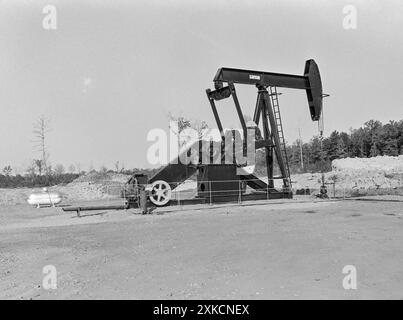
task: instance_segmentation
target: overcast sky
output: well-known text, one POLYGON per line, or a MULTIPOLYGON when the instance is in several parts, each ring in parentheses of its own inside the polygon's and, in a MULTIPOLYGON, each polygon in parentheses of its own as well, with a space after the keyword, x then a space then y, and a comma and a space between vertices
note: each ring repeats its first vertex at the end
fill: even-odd
MULTIPOLYGON (((302 75, 305 61, 312 58, 318 63, 325 92, 331 95, 325 102, 325 134, 360 126, 368 119, 385 121, 403 119, 403 1, 290 1, 118 1, 75 1, 67 0, 27 1, 0 1, 0 168, 8 164, 22 171, 32 158, 41 157, 32 150, 33 123, 42 113, 51 119, 52 130, 48 136, 48 147, 52 164, 61 163, 65 165, 81 163, 82 169, 104 165, 111 167, 118 160, 128 168, 149 166, 145 154, 150 144, 145 138, 150 129, 168 127, 167 113, 205 120, 214 128, 215 122, 204 90, 213 86, 212 80, 217 69, 222 66, 253 69, 302 75), (358 16, 357 30, 344 30, 343 25, 343 7, 349 4, 356 5, 358 16), (57 7, 57 30, 45 30, 42 26, 43 8, 48 3, 57 7)), ((281 89, 280 103, 286 139, 293 142, 298 136, 299 127, 304 140, 317 133, 317 122, 311 122, 305 93, 299 90, 281 89)), ((244 113, 253 114, 256 92, 255 87, 239 87, 239 97, 244 113)), ((225 126, 238 126, 235 110, 231 104, 219 102, 219 111, 225 126)))

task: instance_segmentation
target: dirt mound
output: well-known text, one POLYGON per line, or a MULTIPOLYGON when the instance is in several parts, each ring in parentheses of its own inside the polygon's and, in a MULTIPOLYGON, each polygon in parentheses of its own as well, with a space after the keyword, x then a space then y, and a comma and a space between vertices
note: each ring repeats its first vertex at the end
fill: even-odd
MULTIPOLYGON (((403 189, 403 156, 398 156, 394 157, 388 156, 379 156, 371 158, 353 158, 337 159, 332 162, 332 171, 325 173, 325 182, 328 186, 329 190, 335 191, 336 195, 363 194, 381 194, 385 193, 390 194, 401 193, 403 189)), ((293 188, 298 189, 308 188, 317 192, 321 184, 321 173, 307 173, 292 176, 293 188)))
MULTIPOLYGON (((329 185, 335 184, 336 188, 353 189, 362 189, 366 190, 373 189, 390 189, 403 188, 403 174, 386 174, 383 172, 372 172, 372 174, 362 174, 359 172, 347 172, 343 171, 333 172, 334 171, 325 173, 325 183, 329 185)), ((305 174, 292 175, 293 187, 295 189, 309 188, 312 189, 319 189, 321 182, 321 173, 307 173, 305 174)))
POLYGON ((95 171, 81 176, 74 180, 72 183, 95 183, 110 182, 114 182, 125 183, 130 177, 130 175, 123 174, 110 172, 104 172, 106 173, 99 172, 95 172, 95 171))
MULTIPOLYGON (((61 194, 62 198, 61 204, 65 204, 70 201, 93 200, 97 200, 119 198, 123 189, 123 184, 119 183, 112 184, 112 183, 107 184, 82 182, 76 182, 63 186, 54 186, 48 188, 49 192, 57 192, 61 194)), ((8 205, 27 204, 27 200, 32 193, 42 193, 42 188, 17 188, 15 189, 0 189, 0 205, 8 205)))
POLYGON ((129 175, 110 172, 103 173, 95 172, 91 172, 82 176, 65 186, 59 186, 54 188, 64 195, 64 199, 69 200, 96 200, 108 198, 115 198, 120 196, 125 184, 131 176, 129 175))
POLYGON ((403 155, 398 156, 380 156, 369 158, 349 158, 334 160, 332 163, 332 174, 331 178, 339 185, 344 188, 373 189, 393 189, 403 187, 403 155))
MULTIPOLYGON (((49 187, 48 190, 60 193, 62 196, 62 205, 69 201, 94 200, 99 200, 120 197, 125 184, 130 177, 130 175, 111 173, 102 173, 92 172, 76 179, 72 182, 66 185, 61 185, 49 187)), ((42 188, 17 188, 13 189, 0 189, 0 205, 6 205, 27 204, 27 200, 31 193, 35 193, 42 192, 42 188)))

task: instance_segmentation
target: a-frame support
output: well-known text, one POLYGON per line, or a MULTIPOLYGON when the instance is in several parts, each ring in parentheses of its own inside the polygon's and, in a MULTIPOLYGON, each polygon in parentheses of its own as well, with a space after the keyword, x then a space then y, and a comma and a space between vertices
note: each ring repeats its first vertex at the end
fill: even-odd
POLYGON ((285 189, 290 189, 290 179, 287 167, 287 160, 284 153, 282 151, 280 138, 282 135, 282 128, 277 121, 270 97, 266 87, 262 86, 258 86, 258 94, 253 121, 259 126, 260 119, 262 119, 263 129, 263 135, 265 140, 269 140, 271 143, 265 147, 266 159, 267 172, 269 188, 274 188, 274 174, 273 176, 274 168, 274 153, 276 157, 283 181, 283 185, 285 189), (281 131, 281 136, 279 131, 279 130, 281 131))
MULTIPOLYGON (((283 188, 289 192, 290 186, 290 179, 287 167, 287 161, 281 147, 282 129, 278 123, 267 88, 259 85, 258 88, 258 92, 253 121, 259 126, 260 120, 262 120, 263 132, 263 137, 265 142, 265 151, 268 182, 268 189, 274 189, 274 154, 281 172, 281 177, 275 177, 283 179, 283 188), (281 130, 281 135, 280 137, 279 130, 281 130)), ((227 98, 232 97, 239 117, 244 134, 245 139, 247 135, 246 123, 236 93, 235 88, 233 83, 229 83, 228 86, 220 88, 214 91, 208 89, 206 92, 216 121, 222 137, 224 137, 224 130, 215 105, 215 100, 221 100, 227 98)))

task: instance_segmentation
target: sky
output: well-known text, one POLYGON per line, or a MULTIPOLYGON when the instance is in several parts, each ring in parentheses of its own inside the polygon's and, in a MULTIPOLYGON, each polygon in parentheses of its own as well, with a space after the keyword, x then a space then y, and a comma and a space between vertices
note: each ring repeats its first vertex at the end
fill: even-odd
MULTIPOLYGON (((33 148, 33 124, 42 114, 51 120, 50 130, 46 139, 51 164, 78 165, 84 170, 106 166, 112 168, 117 160, 127 168, 151 167, 146 156, 152 142, 147 141, 147 133, 154 128, 168 129, 168 113, 206 121, 211 128, 216 126, 205 91, 213 86, 212 80, 219 67, 230 67, 302 75, 306 59, 315 59, 320 69, 324 92, 330 95, 324 102, 325 136, 335 130, 344 131, 361 126, 366 120, 375 119, 385 122, 403 119, 403 1, 313 1, 309 0, 257 1, 191 1, 187 0, 161 1, 29 0, 0 1, 0 168, 9 165, 22 174, 32 159, 41 157, 33 148), (343 7, 353 4, 357 10, 357 29, 343 29, 343 7), (57 9, 57 29, 45 30, 42 23, 46 15, 41 11, 48 3, 57 9)), ((286 140, 291 142, 297 139, 299 129, 305 142, 318 132, 317 123, 311 121, 305 91, 280 88, 280 106, 286 140)), ((244 113, 252 115, 256 99, 256 87, 238 85, 237 92, 244 113)), ((234 105, 218 102, 219 113, 225 127, 239 127, 234 105)))

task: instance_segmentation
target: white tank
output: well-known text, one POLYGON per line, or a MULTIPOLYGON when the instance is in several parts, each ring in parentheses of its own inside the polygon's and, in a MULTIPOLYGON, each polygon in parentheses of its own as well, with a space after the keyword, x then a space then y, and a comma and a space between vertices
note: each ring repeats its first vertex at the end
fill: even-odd
POLYGON ((52 206, 58 204, 62 201, 62 198, 60 194, 55 192, 44 192, 40 193, 34 193, 30 195, 27 201, 30 205, 34 205, 38 207, 43 206, 52 206))

